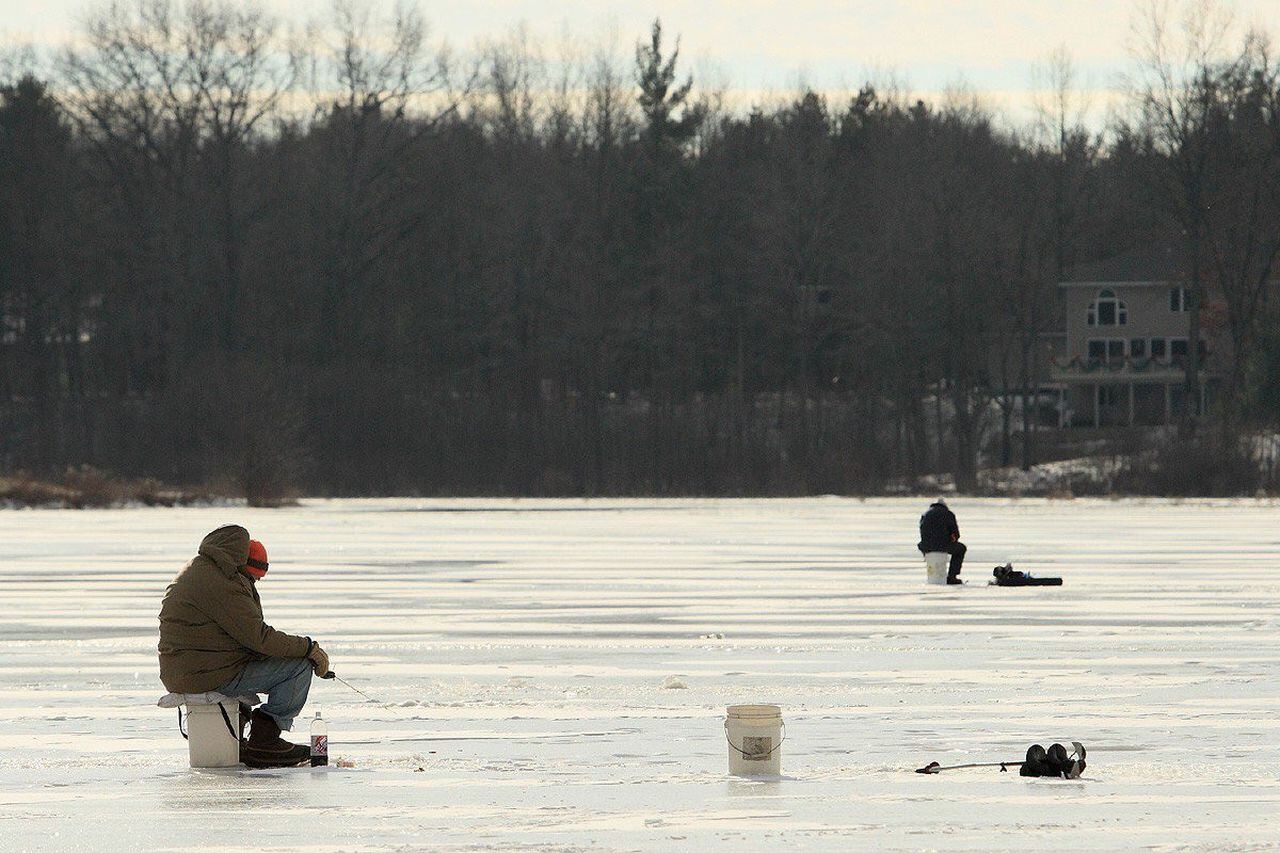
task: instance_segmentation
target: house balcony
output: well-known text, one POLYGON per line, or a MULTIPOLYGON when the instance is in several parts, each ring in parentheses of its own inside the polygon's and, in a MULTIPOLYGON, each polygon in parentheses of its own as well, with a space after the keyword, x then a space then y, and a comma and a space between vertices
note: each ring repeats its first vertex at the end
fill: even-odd
MULTIPOLYGON (((1057 389, 1060 395, 1060 426, 1101 427, 1124 426, 1153 426, 1175 422, 1186 406, 1184 355, 1168 359, 1155 359, 1136 357, 1101 359, 1051 359, 1048 386, 1057 389)), ((1200 371, 1199 399, 1194 401, 1195 410, 1202 413, 1211 401, 1220 375, 1211 357, 1200 371)))

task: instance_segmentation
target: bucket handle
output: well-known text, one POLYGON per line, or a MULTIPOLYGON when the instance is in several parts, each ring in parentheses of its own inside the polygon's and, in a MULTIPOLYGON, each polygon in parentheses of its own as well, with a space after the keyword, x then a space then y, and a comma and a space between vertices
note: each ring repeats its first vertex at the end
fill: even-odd
MULTIPOLYGON (((229 733, 234 740, 239 741, 240 739, 229 717, 223 704, 219 701, 218 705, 220 712, 229 733)), ((185 740, 189 740, 189 736, 183 725, 184 718, 181 705, 177 709, 179 730, 185 740)))
POLYGON ((758 753, 747 753, 734 744, 730 738, 728 732, 728 725, 726 719, 726 741, 732 749, 748 760, 766 760, 770 758, 774 752, 780 748, 787 738, 785 726, 785 722, 780 723, 783 735, 775 746, 762 756, 758 753))

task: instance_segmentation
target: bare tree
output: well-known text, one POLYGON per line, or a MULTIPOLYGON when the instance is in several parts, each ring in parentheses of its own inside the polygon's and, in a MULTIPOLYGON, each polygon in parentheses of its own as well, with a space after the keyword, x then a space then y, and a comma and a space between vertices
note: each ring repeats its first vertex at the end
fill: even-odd
POLYGON ((318 349, 332 352, 342 326, 342 306, 361 289, 373 269, 399 247, 427 215, 429 207, 417 202, 422 192, 409 167, 413 148, 455 114, 473 78, 464 81, 460 91, 454 78, 451 52, 446 45, 428 48, 426 23, 415 6, 399 2, 386 19, 376 15, 372 6, 362 0, 333 0, 328 21, 312 25, 305 63, 319 137, 327 148, 325 161, 332 169, 316 187, 324 213, 321 218, 327 257, 321 270, 324 281, 318 349))
POLYGON ((1220 80, 1239 60, 1222 58, 1232 19, 1226 8, 1214 0, 1186 0, 1177 32, 1172 32, 1170 0, 1148 0, 1134 26, 1134 54, 1139 69, 1132 88, 1141 126, 1148 132, 1167 162, 1162 181, 1171 212, 1182 229, 1188 281, 1188 349, 1185 366, 1181 431, 1184 436, 1195 434, 1201 390, 1200 362, 1201 316, 1206 296, 1206 222, 1209 203, 1207 181, 1214 151, 1211 143, 1212 119, 1221 94, 1220 80))
POLYGON ((87 44, 67 51, 60 65, 68 93, 69 113, 100 154, 134 213, 144 241, 152 246, 161 241, 177 246, 178 279, 187 281, 210 274, 199 244, 208 210, 212 210, 220 272, 215 277, 218 298, 217 331, 223 346, 237 347, 243 296, 243 231, 264 214, 246 180, 244 150, 257 139, 267 119, 276 115, 295 75, 281 39, 278 21, 254 4, 191 0, 180 4, 165 0, 137 0, 129 5, 113 4, 90 15, 86 22, 87 44), (167 189, 175 218, 166 224, 157 223, 148 208, 152 200, 137 195, 139 181, 167 189), (208 173, 211 181, 198 181, 199 173, 208 173))
POLYGON ((1231 339, 1231 353, 1223 413, 1225 423, 1235 423, 1242 397, 1240 393, 1246 365, 1280 255, 1280 64, 1271 58, 1268 41, 1262 34, 1249 33, 1241 59, 1224 70, 1219 84, 1221 95, 1210 126, 1213 154, 1208 171, 1205 234, 1209 268, 1221 297, 1221 303, 1211 303, 1210 309, 1220 309, 1205 321, 1225 325, 1231 339))
POLYGON ((1021 466, 1025 471, 1035 464, 1039 398, 1038 392, 1046 365, 1041 337, 1058 322, 1056 285, 1076 257, 1086 216, 1087 182, 1100 147, 1086 129, 1089 100, 1081 93, 1077 71, 1068 49, 1062 45, 1051 52, 1043 64, 1032 70, 1037 92, 1028 180, 1021 183, 1025 201, 1016 269, 1021 282, 1015 290, 1014 307, 1020 342, 1018 372, 1022 395, 1022 443, 1021 466))

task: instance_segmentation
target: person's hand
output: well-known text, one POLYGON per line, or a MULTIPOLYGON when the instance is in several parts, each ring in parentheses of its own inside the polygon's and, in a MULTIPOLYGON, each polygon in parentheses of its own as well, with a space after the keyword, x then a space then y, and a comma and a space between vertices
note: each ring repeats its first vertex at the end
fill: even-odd
POLYGON ((329 672, 329 658, 326 652, 313 640, 311 648, 308 654, 308 658, 312 663, 316 676, 323 677, 329 672))

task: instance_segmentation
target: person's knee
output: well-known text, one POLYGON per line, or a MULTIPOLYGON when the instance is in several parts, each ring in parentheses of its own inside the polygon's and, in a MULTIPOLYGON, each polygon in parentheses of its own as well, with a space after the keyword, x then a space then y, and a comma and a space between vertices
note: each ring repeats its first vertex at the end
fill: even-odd
POLYGON ((295 679, 310 681, 314 673, 314 667, 309 659, 304 658, 296 661, 295 674, 295 679))
POLYGON ((954 543, 952 553, 954 556, 963 557, 967 551, 967 547, 961 542, 958 541, 954 543))
POLYGON ((313 672, 313 667, 308 659, 288 659, 287 664, 279 670, 279 684, 288 684, 296 686, 302 683, 309 683, 313 672))

